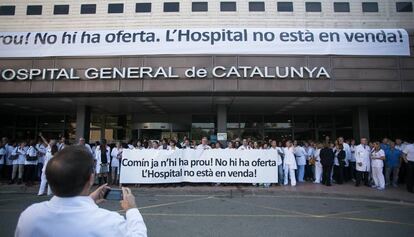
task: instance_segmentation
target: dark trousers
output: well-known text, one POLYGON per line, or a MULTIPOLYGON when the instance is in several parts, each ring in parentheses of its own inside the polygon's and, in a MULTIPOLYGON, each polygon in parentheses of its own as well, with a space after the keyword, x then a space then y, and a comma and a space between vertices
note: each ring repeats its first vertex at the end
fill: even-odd
POLYGON ((35 180, 36 174, 36 169, 37 165, 25 165, 24 169, 25 179, 28 184, 32 184, 35 180))
POLYGON ((332 165, 323 165, 323 170, 322 183, 329 186, 331 185, 331 179, 332 165))
POLYGON ((312 181, 313 181, 314 178, 313 167, 309 162, 309 160, 307 160, 307 163, 305 167, 305 180, 312 181))
POLYGON ((348 172, 350 179, 355 179, 356 181, 356 162, 349 162, 348 171, 348 172))
POLYGON ((356 172, 356 186, 359 186, 362 180, 363 182, 364 180, 364 185, 369 186, 369 172, 357 171, 356 172))
POLYGON ((5 165, 5 176, 6 174, 5 178, 11 180, 12 176, 13 165, 5 165))
POLYGON ((342 165, 336 166, 335 164, 334 169, 334 177, 337 184, 343 184, 344 180, 344 168, 346 168, 342 165))
POLYGON ((407 187, 407 191, 412 192, 413 192, 414 184, 414 162, 412 161, 408 161, 406 168, 407 173, 406 180, 407 187))

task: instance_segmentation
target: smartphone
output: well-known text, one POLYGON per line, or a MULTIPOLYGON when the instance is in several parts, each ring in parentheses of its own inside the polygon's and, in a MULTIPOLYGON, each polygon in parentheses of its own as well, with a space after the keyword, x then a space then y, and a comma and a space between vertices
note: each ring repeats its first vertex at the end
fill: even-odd
POLYGON ((119 201, 123 199, 122 192, 122 190, 120 189, 113 189, 111 188, 106 191, 104 195, 104 199, 109 200, 114 200, 119 201))

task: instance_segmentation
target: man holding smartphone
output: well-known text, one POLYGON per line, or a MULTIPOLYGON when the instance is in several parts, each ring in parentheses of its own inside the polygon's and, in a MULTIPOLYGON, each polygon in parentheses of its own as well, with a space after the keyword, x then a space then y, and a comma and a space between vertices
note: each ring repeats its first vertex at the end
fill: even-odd
POLYGON ((84 147, 78 146, 68 146, 55 155, 49 162, 46 168, 46 176, 52 190, 55 195, 51 200, 31 205, 20 216, 15 233, 15 237, 38 236, 46 237, 51 236, 67 237, 80 236, 84 237, 91 236, 134 236, 147 237, 147 231, 146 226, 140 213, 136 206, 135 199, 129 188, 122 188, 122 199, 120 202, 122 208, 126 213, 126 218, 117 213, 104 209, 98 207, 97 204, 103 201, 106 194, 110 188, 106 184, 101 186, 89 195, 89 191, 94 182, 94 162, 92 156, 84 147))

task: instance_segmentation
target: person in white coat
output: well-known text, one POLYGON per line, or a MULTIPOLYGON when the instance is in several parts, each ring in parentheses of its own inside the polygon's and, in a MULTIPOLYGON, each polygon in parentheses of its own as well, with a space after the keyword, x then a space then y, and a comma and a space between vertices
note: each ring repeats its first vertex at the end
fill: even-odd
POLYGON ((14 183, 15 182, 17 177, 17 184, 21 184, 22 182, 25 161, 28 147, 26 146, 26 142, 22 142, 13 150, 12 157, 16 157, 17 158, 13 159, 13 163, 12 178, 10 184, 14 183))
POLYGON ((284 185, 288 185, 289 179, 290 177, 291 186, 296 186, 296 182, 295 171, 297 168, 296 160, 295 158, 293 145, 291 141, 287 141, 286 143, 286 147, 283 148, 284 158, 283 162, 284 176, 284 185))
POLYGON ((251 150, 251 148, 248 144, 248 143, 247 139, 243 139, 242 141, 242 145, 238 147, 238 150, 251 150))
POLYGON ((123 150, 122 146, 120 142, 117 142, 115 147, 112 149, 111 154, 111 183, 116 185, 119 180, 119 168, 123 150))
POLYGON ((46 152, 47 144, 45 145, 41 139, 38 139, 38 141, 35 147, 38 152, 38 162, 37 169, 36 178, 41 179, 41 176, 43 168, 45 162, 45 158, 46 152))
POLYGON ((385 152, 381 148, 380 142, 374 142, 374 148, 371 153, 371 157, 372 175, 374 182, 373 188, 377 188, 379 190, 384 190, 385 188, 385 178, 383 172, 384 163, 385 157, 385 152))
POLYGON ((297 178, 298 182, 304 182, 305 169, 307 152, 306 151, 304 147, 299 144, 295 141, 294 154, 296 159, 297 167, 297 178))
POLYGON ((196 148, 198 150, 206 150, 213 149, 208 145, 208 141, 207 137, 203 137, 201 141, 201 145, 200 143, 196 148))
POLYGON ((318 184, 322 182, 323 167, 321 163, 320 152, 323 147, 323 144, 319 143, 316 145, 316 149, 314 154, 315 160, 315 172, 314 183, 316 183, 318 184))
POLYGON ((48 184, 46 176, 46 168, 48 163, 53 157, 58 150, 57 144, 56 140, 51 139, 49 142, 43 137, 41 133, 38 135, 41 137, 43 144, 47 146, 45 155, 44 164, 42 169, 41 180, 38 193, 38 197, 44 195, 46 190, 46 185, 47 187, 47 195, 52 195, 52 192, 49 185, 48 184))
POLYGON ((30 145, 28 149, 27 150, 26 157, 24 165, 25 173, 26 186, 32 186, 34 183, 36 176, 36 170, 38 162, 38 152, 36 148, 35 149, 36 144, 35 140, 31 140, 29 145, 30 145))
POLYGON ((105 193, 110 189, 107 185, 102 185, 93 192, 89 191, 94 182, 94 162, 92 157, 88 151, 83 147, 79 146, 68 146, 57 154, 49 162, 46 169, 47 178, 55 196, 48 201, 34 204, 30 206, 23 211, 20 216, 15 231, 15 237, 29 237, 33 236, 52 237, 81 237, 110 236, 147 237, 147 229, 143 219, 136 205, 134 196, 129 188, 122 188, 122 194, 121 207, 126 213, 126 218, 114 211, 110 211, 99 207, 97 204, 103 201, 105 193))
POLYGON ((99 185, 101 185, 107 183, 108 179, 109 168, 110 156, 110 148, 111 147, 107 146, 107 142, 106 139, 102 139, 99 146, 98 145, 95 152, 96 168, 96 172, 98 175, 98 181, 99 185))
MULTIPOLYGON (((283 182, 283 163, 282 156, 284 156, 284 154, 281 147, 277 147, 277 143, 274 139, 273 141, 272 139, 271 146, 268 150, 273 151, 274 156, 277 157, 278 171, 278 183, 281 185, 283 182)), ((266 183, 265 182, 264 187, 270 187, 270 183, 266 183)))
POLYGON ((356 169, 357 173, 356 174, 356 186, 360 185, 361 181, 364 181, 364 185, 369 186, 369 174, 371 165, 370 162, 370 158, 371 150, 369 146, 368 144, 367 146, 367 139, 362 137, 360 143, 355 149, 356 169))

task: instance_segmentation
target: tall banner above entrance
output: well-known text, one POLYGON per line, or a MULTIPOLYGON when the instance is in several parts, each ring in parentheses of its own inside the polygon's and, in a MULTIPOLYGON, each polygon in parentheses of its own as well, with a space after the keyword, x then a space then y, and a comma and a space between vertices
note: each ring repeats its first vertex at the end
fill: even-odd
POLYGON ((73 31, 21 32, 0 32, 0 57, 16 58, 23 57, 79 56, 108 56, 131 55, 214 55, 229 54, 246 55, 250 54, 271 55, 373 55, 406 56, 410 55, 409 38, 407 31, 403 29, 305 29, 283 28, 196 28, 190 29, 183 28, 179 29, 129 29, 73 31))
POLYGON ((182 149, 178 149, 174 151, 164 150, 138 150, 124 149, 122 157, 120 172, 120 183, 167 183, 190 182, 238 183, 278 183, 278 165, 282 163, 278 153, 273 150, 252 150, 218 149, 204 150, 182 149))

